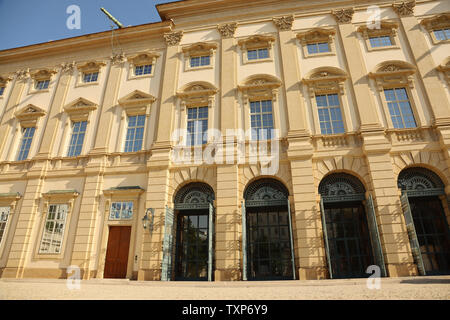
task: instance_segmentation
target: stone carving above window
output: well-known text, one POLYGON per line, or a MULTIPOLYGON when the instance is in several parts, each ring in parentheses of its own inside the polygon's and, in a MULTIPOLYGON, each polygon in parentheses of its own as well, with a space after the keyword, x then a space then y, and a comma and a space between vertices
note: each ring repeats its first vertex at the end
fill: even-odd
POLYGON ((241 49, 243 61, 244 64, 248 63, 253 62, 257 63, 267 61, 273 61, 273 45, 275 41, 275 37, 272 35, 255 35, 239 40, 238 43, 241 49), (258 50, 260 49, 267 49, 267 56, 263 58, 259 58, 252 60, 248 59, 249 50, 258 50))
POLYGON ((354 12, 354 9, 352 8, 344 8, 342 9, 336 10, 332 10, 332 14, 338 23, 351 23, 354 12))
POLYGON ((335 29, 316 28, 303 32, 297 33, 296 37, 301 45, 303 49, 304 56, 306 57, 321 55, 335 55, 334 37, 336 33, 335 29), (310 54, 307 49, 308 44, 318 44, 320 43, 328 43, 329 51, 326 52, 310 54))
POLYGON ((272 19, 274 23, 280 31, 287 31, 292 29, 294 18, 291 14, 290 16, 276 17, 275 17, 272 19))
POLYGON ((341 94, 345 94, 344 87, 344 83, 348 76, 346 72, 338 68, 332 67, 321 67, 313 70, 307 77, 302 80, 303 83, 308 86, 311 97, 313 97, 318 94, 322 94, 333 93, 337 92, 341 94))
POLYGON ((24 80, 30 76, 29 69, 21 69, 23 70, 19 70, 14 73, 15 76, 18 81, 23 80, 24 80))
POLYGON ((217 48, 217 43, 198 42, 184 47, 182 49, 183 54, 184 58, 185 71, 202 69, 209 68, 213 68, 215 59, 215 52, 217 48), (205 57, 209 57, 209 64, 192 66, 191 65, 190 59, 194 57, 205 57))
POLYGON ((450 29, 450 13, 446 13, 438 15, 428 18, 424 19, 419 23, 428 31, 433 43, 435 44, 447 42, 450 42, 450 39, 442 40, 438 39, 436 36, 435 31, 441 30, 450 29))
POLYGON ((35 127, 38 120, 38 119, 46 114, 46 112, 42 109, 32 104, 28 104, 28 105, 19 110, 15 115, 18 120, 19 120, 22 127, 35 127))
POLYGON ((156 99, 155 97, 148 93, 143 92, 139 90, 135 90, 118 100, 119 104, 125 111, 128 116, 147 114, 149 114, 149 110, 151 105, 156 99))
POLYGON ((7 83, 12 80, 12 76, 7 76, 3 75, 5 76, 0 76, 0 87, 2 87, 6 86, 7 83))
POLYGON ((450 57, 447 57, 441 65, 437 67, 437 70, 441 72, 443 74, 448 86, 450 86, 450 57))
POLYGON ((98 105, 84 98, 81 97, 73 101, 64 107, 64 112, 66 112, 69 116, 72 121, 87 121, 89 117, 90 112, 96 110, 98 105))
POLYGON ((123 52, 119 52, 121 53, 114 53, 110 58, 111 64, 114 65, 118 65, 122 64, 125 60, 125 56, 123 52))
POLYGON ((234 37, 234 34, 237 27, 237 23, 235 22, 231 23, 219 25, 217 26, 218 30, 222 37, 223 38, 230 38, 234 37))
POLYGON ((414 13, 414 8, 416 3, 415 0, 411 1, 405 1, 398 4, 393 3, 393 8, 396 13, 401 17, 413 15, 414 13))
POLYGON ((175 46, 179 44, 183 36, 183 31, 178 31, 176 32, 165 33, 164 35, 164 38, 168 46, 175 46))
POLYGON ((368 51, 388 49, 399 48, 399 42, 397 34, 398 24, 394 22, 381 21, 379 27, 380 28, 371 28, 366 25, 360 26, 357 30, 362 36, 366 43, 368 51), (373 47, 370 41, 370 38, 377 37, 384 37, 382 36, 389 37, 391 45, 385 46, 373 47))
POLYGON ((65 62, 60 65, 62 74, 63 73, 66 73, 71 74, 75 68, 75 62, 65 62))
POLYGON ((369 77, 375 80, 377 87, 379 91, 383 91, 384 88, 395 85, 405 85, 414 88, 414 75, 417 69, 412 65, 406 62, 400 61, 388 61, 383 63, 382 63, 375 68, 375 72, 370 72, 369 77))
POLYGON ((179 91, 177 92, 177 96, 181 101, 181 106, 183 110, 187 106, 206 106, 212 107, 214 103, 214 97, 218 90, 215 86, 207 82, 201 81, 196 81, 198 82, 193 82, 186 85, 179 91))
POLYGON ((274 76, 261 74, 248 77, 241 85, 238 85, 238 89, 243 95, 244 104, 247 104, 249 100, 259 100, 257 99, 277 101, 278 89, 282 83, 279 79, 274 76))

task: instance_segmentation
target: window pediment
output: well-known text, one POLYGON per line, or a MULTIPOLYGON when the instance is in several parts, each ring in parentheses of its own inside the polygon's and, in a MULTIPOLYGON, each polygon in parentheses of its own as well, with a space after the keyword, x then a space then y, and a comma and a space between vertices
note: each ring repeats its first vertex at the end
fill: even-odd
POLYGON ((97 104, 94 103, 84 98, 81 97, 73 101, 64 107, 64 111, 68 114, 72 121, 83 121, 88 119, 90 112, 97 109, 97 104))
POLYGON ((248 103, 248 100, 255 99, 265 99, 276 100, 278 92, 278 88, 281 86, 282 82, 277 78, 273 76, 267 75, 256 75, 250 77, 244 81, 242 85, 238 85, 238 90, 243 94, 244 98, 244 103, 248 103))
POLYGON ((53 74, 57 73, 57 71, 52 69, 41 69, 37 71, 35 71, 30 73, 31 78, 36 81, 46 80, 50 80, 53 74))
POLYGON ((0 204, 3 205, 7 205, 11 207, 11 211, 14 211, 14 208, 17 202, 18 201, 19 201, 22 196, 20 193, 16 192, 11 192, 9 193, 0 193, 0 204))
POLYGON ((12 77, 10 76, 0 76, 0 87, 5 86, 6 86, 7 83, 12 80, 12 77))
POLYGON ((124 186, 120 187, 115 187, 107 189, 103 191, 104 195, 108 197, 115 198, 137 199, 145 190, 138 186, 124 186))
POLYGON ((198 43, 183 47, 182 50, 185 56, 206 55, 213 55, 215 50, 217 49, 217 44, 215 43, 198 42, 198 43))
POLYGON ((127 59, 130 63, 134 65, 153 64, 153 66, 156 62, 156 60, 159 56, 160 58, 160 54, 155 52, 149 51, 143 51, 145 52, 140 52, 136 54, 127 57, 127 59))
POLYGON ((304 44, 308 43, 321 42, 321 41, 325 42, 332 41, 336 32, 335 30, 319 28, 317 28, 304 32, 298 33, 296 36, 300 43, 304 44))
POLYGON ((135 90, 122 98, 118 101, 120 106, 124 109, 127 115, 131 115, 146 114, 149 106, 157 99, 155 97, 148 93, 143 92, 139 90, 135 90))
POLYGON ((36 126, 38 119, 46 114, 46 112, 42 109, 32 104, 29 104, 18 111, 15 115, 18 120, 19 120, 22 127, 31 127, 36 126))
POLYGON ((242 50, 252 49, 254 48, 271 47, 273 42, 275 41, 275 37, 271 35, 253 35, 253 36, 243 39, 239 40, 238 43, 242 50))
POLYGON ((219 90, 213 85, 207 82, 195 82, 187 85, 180 91, 177 92, 177 97, 181 99, 183 104, 187 106, 195 106, 206 105, 211 106, 214 100, 214 96, 219 90))
POLYGON ((393 37, 397 35, 398 24, 393 22, 387 22, 383 21, 381 22, 380 23, 380 28, 370 28, 366 25, 364 25, 360 26, 357 30, 362 35, 364 39, 368 39, 369 37, 384 36, 389 36, 393 37))
POLYGON ((389 61, 381 64, 375 68, 375 72, 369 73, 369 77, 375 80, 379 91, 383 90, 383 88, 392 85, 407 85, 412 88, 414 87, 413 76, 416 72, 416 68, 412 65, 406 62, 400 61, 389 61))
POLYGON ((344 83, 348 76, 346 72, 340 69, 333 67, 325 67, 316 69, 310 72, 308 76, 301 81, 307 85, 310 90, 310 95, 333 92, 338 92, 344 95, 344 83))
POLYGON ((431 31, 438 29, 449 28, 450 26, 450 13, 443 13, 445 14, 438 15, 433 17, 427 18, 421 21, 420 24, 424 26, 426 30, 431 31))
POLYGON ((437 70, 443 73, 446 80, 449 85, 450 83, 450 57, 448 57, 441 65, 437 67, 437 70))
POLYGON ((77 65, 77 69, 82 72, 84 73, 95 72, 99 71, 101 68, 107 64, 102 61, 90 61, 88 62, 82 63, 77 65))

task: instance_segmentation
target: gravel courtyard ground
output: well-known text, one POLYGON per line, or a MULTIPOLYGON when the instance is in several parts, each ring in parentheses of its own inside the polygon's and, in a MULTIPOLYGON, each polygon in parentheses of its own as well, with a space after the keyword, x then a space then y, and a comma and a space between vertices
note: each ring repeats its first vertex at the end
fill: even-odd
POLYGON ((227 282, 177 282, 137 281, 106 279, 83 280, 80 284, 80 289, 68 289, 66 280, 32 279, 0 279, 0 300, 14 300, 19 299, 32 300, 49 299, 76 300, 81 299, 86 300, 126 300, 130 299, 137 300, 251 300, 276 300, 347 299, 352 300, 403 299, 450 300, 450 276, 433 277, 382 278, 380 289, 368 289, 366 284, 367 279, 325 280, 303 281, 227 282))

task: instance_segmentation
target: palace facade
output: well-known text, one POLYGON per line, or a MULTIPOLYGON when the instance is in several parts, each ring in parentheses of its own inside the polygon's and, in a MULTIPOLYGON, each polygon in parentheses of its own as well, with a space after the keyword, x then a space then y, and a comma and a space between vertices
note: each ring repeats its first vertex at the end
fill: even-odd
POLYGON ((317 279, 367 277, 374 272, 386 277, 450 274, 450 2, 445 0, 390 1, 272 0, 186 0, 156 6, 163 21, 0 51, 0 277, 5 278, 67 278, 79 267, 81 278, 125 278, 141 280, 232 280, 317 279))

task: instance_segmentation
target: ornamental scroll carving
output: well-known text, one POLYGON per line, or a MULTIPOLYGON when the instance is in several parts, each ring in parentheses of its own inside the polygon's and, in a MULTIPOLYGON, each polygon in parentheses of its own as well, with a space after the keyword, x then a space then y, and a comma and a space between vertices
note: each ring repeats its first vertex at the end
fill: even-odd
POLYGON ((413 15, 414 11, 415 4, 416 4, 415 0, 411 1, 405 1, 399 4, 393 4, 393 8, 396 13, 401 17, 413 15))
POLYGON ((226 24, 218 25, 218 27, 217 27, 219 32, 223 38, 230 38, 234 37, 234 34, 237 27, 237 23, 235 22, 226 24))
POLYGON ((351 23, 354 12, 354 9, 352 8, 342 8, 344 9, 334 10, 333 9, 332 13, 338 23, 351 23))
POLYGON ((62 74, 63 73, 72 73, 75 67, 75 62, 65 62, 60 65, 62 74))
POLYGON ((125 57, 124 53, 117 53, 110 57, 110 59, 112 64, 115 65, 123 63, 125 61, 125 57))
POLYGON ((29 69, 22 69, 24 70, 19 70, 14 73, 15 76, 17 80, 23 80, 29 77, 30 76, 29 69))
POLYGON ((178 32, 174 32, 166 33, 164 34, 164 38, 168 46, 174 46, 179 44, 181 40, 183 35, 183 31, 176 31, 178 32))
POLYGON ((291 14, 291 16, 285 16, 276 18, 272 18, 274 23, 280 31, 287 31, 292 29, 292 25, 294 20, 294 18, 291 14))

